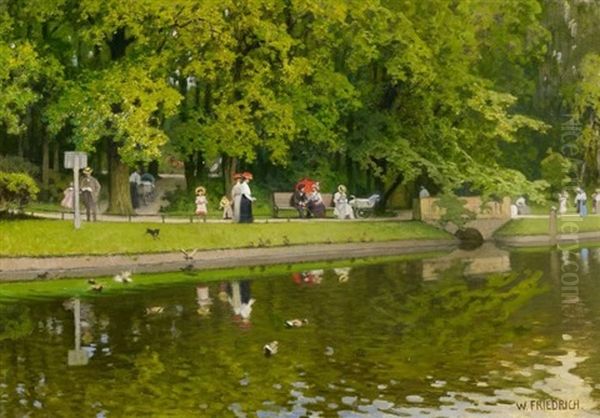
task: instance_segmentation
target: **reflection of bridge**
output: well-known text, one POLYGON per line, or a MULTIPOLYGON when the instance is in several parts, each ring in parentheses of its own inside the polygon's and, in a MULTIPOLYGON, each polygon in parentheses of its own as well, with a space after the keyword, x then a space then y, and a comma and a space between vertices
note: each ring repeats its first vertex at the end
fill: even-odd
POLYGON ((493 243, 486 243, 477 249, 472 251, 461 250, 459 249, 443 256, 431 259, 424 259, 422 262, 422 272, 423 280, 435 280, 439 278, 440 274, 459 263, 463 265, 463 275, 472 277, 483 276, 489 274, 507 272, 511 270, 509 253, 496 247, 493 243))

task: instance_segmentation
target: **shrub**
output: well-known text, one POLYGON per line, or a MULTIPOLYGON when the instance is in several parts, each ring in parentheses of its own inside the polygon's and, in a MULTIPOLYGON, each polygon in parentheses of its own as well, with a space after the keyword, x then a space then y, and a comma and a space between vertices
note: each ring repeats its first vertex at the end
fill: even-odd
POLYGON ((9 208, 21 208, 30 201, 36 199, 39 189, 36 183, 29 175, 22 173, 10 173, 0 172, 0 209, 5 210, 9 208))
POLYGON ((0 155, 0 172, 11 173, 23 173, 27 174, 32 177, 37 177, 40 171, 38 166, 21 157, 13 155, 0 155))

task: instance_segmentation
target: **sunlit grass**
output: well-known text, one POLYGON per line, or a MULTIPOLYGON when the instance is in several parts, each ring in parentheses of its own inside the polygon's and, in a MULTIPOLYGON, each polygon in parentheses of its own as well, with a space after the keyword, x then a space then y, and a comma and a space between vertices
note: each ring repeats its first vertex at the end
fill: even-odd
MULTIPOLYGON (((513 236, 536 235, 549 235, 549 222, 548 218, 527 218, 525 219, 516 219, 512 220, 506 224, 495 233, 496 236, 513 236)), ((596 216, 588 216, 584 218, 578 217, 573 217, 559 218, 558 225, 558 233, 564 233, 585 232, 596 231, 600 232, 600 217, 596 216)))
POLYGON ((176 251, 182 248, 213 249, 242 248, 264 246, 277 246, 313 243, 337 243, 383 241, 415 239, 442 239, 449 238, 448 234, 431 226, 416 221, 404 222, 299 222, 260 224, 214 224, 208 223, 182 224, 130 223, 83 223, 81 230, 74 230, 70 221, 39 220, 13 220, 0 222, 0 256, 47 256, 89 254, 116 254, 147 253, 176 251), (159 238, 155 240, 145 232, 147 228, 160 228, 159 238))

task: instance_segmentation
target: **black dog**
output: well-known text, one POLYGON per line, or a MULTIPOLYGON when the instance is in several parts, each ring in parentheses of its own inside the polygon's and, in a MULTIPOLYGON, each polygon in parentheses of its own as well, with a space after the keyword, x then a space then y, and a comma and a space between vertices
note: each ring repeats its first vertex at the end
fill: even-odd
POLYGON ((151 235, 153 239, 158 239, 159 237, 160 229, 158 228, 154 229, 148 228, 146 230, 146 234, 147 234, 151 235))

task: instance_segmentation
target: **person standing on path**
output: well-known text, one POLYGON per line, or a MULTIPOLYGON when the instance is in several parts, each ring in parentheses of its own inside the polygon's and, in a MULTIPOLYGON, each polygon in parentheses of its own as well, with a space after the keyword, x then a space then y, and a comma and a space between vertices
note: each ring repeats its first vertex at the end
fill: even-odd
POLYGON ((240 214, 239 223, 253 223, 252 204, 256 199, 251 195, 251 191, 248 183, 253 179, 252 173, 247 172, 242 173, 242 182, 240 188, 241 193, 240 210, 240 214))
POLYGON ((200 186, 195 189, 196 197, 195 201, 196 207, 196 212, 195 210, 196 215, 202 218, 206 219, 207 213, 207 205, 208 201, 206 197, 206 190, 204 186, 200 186))
POLYGON ((580 216, 583 217, 587 216, 587 196, 585 192, 582 188, 578 187, 576 190, 577 193, 575 199, 574 203, 577 208, 577 211, 580 216))
POLYGON ((141 177, 139 173, 139 169, 136 168, 130 176, 129 179, 130 191, 132 206, 134 210, 140 207, 139 200, 139 194, 138 189, 141 183, 141 177))
POLYGON ((83 168, 83 176, 80 182, 80 186, 83 205, 86 207, 86 218, 89 222, 91 217, 94 222, 97 218, 97 204, 100 194, 101 186, 97 179, 91 175, 93 171, 90 167, 83 168))
POLYGON ((231 196, 233 203, 233 222, 238 223, 240 222, 240 217, 241 195, 241 174, 236 173, 233 177, 235 183, 231 191, 231 196))

